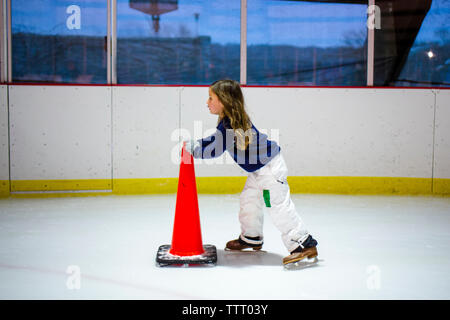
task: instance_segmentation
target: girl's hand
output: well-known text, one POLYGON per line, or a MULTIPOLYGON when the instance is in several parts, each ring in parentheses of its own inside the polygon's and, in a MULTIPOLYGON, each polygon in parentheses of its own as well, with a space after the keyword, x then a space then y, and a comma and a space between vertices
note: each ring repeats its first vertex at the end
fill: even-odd
POLYGON ((199 142, 192 139, 186 139, 188 140, 183 140, 183 144, 185 144, 186 150, 187 151, 192 154, 193 154, 194 150, 197 146, 200 146, 199 142))

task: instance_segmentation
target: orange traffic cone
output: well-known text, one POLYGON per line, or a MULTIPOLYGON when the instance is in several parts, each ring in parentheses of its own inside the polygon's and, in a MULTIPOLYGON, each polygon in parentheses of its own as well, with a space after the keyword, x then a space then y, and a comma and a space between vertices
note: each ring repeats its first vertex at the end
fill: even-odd
POLYGON ((184 144, 181 155, 181 157, 175 215, 172 239, 172 245, 163 245, 159 247, 156 260, 158 266, 177 265, 196 265, 200 264, 215 265, 217 260, 217 254, 215 246, 202 244, 200 221, 193 157, 185 148, 184 144))
POLYGON ((186 151, 183 145, 181 157, 177 195, 175 217, 172 240, 172 245, 169 252, 174 255, 184 256, 201 255, 204 251, 202 241, 198 202, 194 167, 193 162, 193 157, 190 153, 186 151))

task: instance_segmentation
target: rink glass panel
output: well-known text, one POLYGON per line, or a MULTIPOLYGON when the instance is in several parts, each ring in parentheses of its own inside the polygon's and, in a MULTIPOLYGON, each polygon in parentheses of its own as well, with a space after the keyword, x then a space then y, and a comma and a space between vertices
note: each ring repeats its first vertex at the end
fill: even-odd
POLYGON ((421 86, 446 87, 450 86, 450 1, 446 0, 432 0, 431 7, 422 24, 401 73, 395 83, 396 86, 421 86))
POLYGON ((366 65, 367 39, 366 16, 367 4, 321 3, 317 2, 248 0, 247 41, 247 60, 248 84, 259 85, 337 85, 366 86, 366 65))
POLYGON ((32 0, 11 0, 12 28, 12 82, 45 82, 68 83, 87 83, 102 84, 107 82, 107 57, 106 46, 107 24, 107 1, 95 0, 79 0, 75 2, 67 0, 52 1, 32 0))
POLYGON ((194 1, 178 0, 165 0, 154 2, 139 0, 117 0, 117 83, 136 84, 208 84, 220 78, 231 78, 239 81, 240 69, 240 0, 231 0, 227 2, 199 0, 194 1))

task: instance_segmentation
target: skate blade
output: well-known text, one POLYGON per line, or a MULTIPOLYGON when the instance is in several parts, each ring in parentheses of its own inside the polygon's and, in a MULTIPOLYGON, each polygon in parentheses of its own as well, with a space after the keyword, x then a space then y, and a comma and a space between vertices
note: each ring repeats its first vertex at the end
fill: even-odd
POLYGON ((257 249, 255 250, 251 248, 248 248, 240 250, 234 250, 232 249, 226 248, 223 250, 228 252, 245 253, 266 253, 267 251, 261 249, 257 249))
POLYGON ((307 268, 314 267, 318 265, 319 261, 323 261, 324 260, 319 260, 316 255, 316 257, 312 258, 311 259, 307 258, 297 261, 284 264, 284 269, 287 270, 301 270, 307 268))

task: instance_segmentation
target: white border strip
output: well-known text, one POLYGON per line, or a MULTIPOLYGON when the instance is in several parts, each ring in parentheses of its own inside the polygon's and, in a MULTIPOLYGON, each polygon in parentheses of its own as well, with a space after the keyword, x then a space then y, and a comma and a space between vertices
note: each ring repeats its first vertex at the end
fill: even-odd
POLYGON ((240 83, 244 85, 247 84, 247 0, 241 0, 241 10, 240 43, 240 83))
POLYGON ((6 81, 9 83, 12 82, 12 43, 11 16, 11 0, 7 0, 7 18, 6 16, 7 22, 7 45, 6 49, 7 57, 7 77, 6 81))
POLYGON ((1 71, 0 76, 0 81, 1 83, 5 82, 6 77, 5 75, 6 63, 5 65, 6 53, 5 47, 6 41, 6 35, 5 30, 7 29, 5 13, 6 11, 6 4, 4 0, 0 0, 0 67, 1 71))
POLYGON ((110 70, 111 78, 107 80, 110 81, 110 84, 117 84, 117 67, 116 63, 117 59, 117 0, 110 0, 111 4, 111 9, 112 10, 108 11, 111 17, 110 18, 111 27, 109 31, 111 40, 110 43, 110 51, 108 54, 111 60, 110 63, 110 70))
POLYGON ((106 52, 107 60, 107 84, 111 84, 111 0, 107 0, 107 35, 106 42, 107 48, 106 52))
MULTIPOLYGON (((373 86, 374 84, 374 39, 375 28, 372 26, 367 25, 368 29, 367 62, 367 86, 373 86)), ((368 15, 368 22, 371 21, 370 16, 375 14, 374 8, 375 4, 375 0, 369 0, 368 3, 368 7, 367 11, 368 15)))

